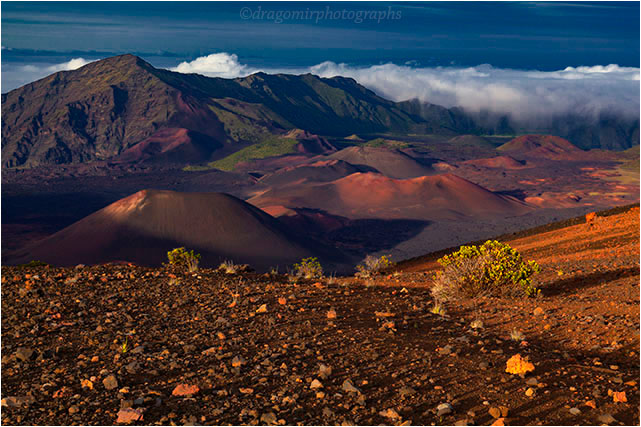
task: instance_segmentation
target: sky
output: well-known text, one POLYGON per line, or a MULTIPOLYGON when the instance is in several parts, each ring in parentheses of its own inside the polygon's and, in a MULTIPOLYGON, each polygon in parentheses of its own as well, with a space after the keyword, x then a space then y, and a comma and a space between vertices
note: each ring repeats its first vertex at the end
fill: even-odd
POLYGON ((619 109, 638 115, 640 43, 639 2, 478 2, 442 2, 312 3, 282 2, 261 3, 157 2, 6 2, 1 2, 2 93, 54 72, 76 68, 94 60, 125 53, 134 53, 157 67, 224 77, 237 77, 257 71, 302 73, 311 72, 324 76, 340 74, 350 76, 382 95, 397 101, 414 96, 426 101, 449 106, 460 105, 466 108, 515 111, 527 115, 546 114, 545 102, 556 102, 560 111, 577 107, 595 114, 604 109, 619 109))

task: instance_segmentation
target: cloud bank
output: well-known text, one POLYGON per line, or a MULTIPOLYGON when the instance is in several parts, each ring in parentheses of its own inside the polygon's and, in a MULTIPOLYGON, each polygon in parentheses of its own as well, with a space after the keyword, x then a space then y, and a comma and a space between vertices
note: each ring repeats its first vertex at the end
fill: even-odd
POLYGON ((309 72, 324 77, 342 76, 351 77, 383 97, 396 101, 418 98, 422 101, 449 107, 459 106, 471 113, 485 111, 498 114, 505 114, 517 121, 537 122, 568 113, 596 117, 603 113, 639 117, 640 69, 613 64, 607 65, 571 67, 556 71, 501 69, 486 65, 465 68, 451 67, 422 68, 410 65, 388 64, 364 67, 357 67, 327 61, 307 68, 284 69, 263 69, 253 68, 241 63, 236 55, 225 53, 218 53, 181 63, 173 71, 219 77, 241 77, 257 72, 302 74, 309 72))
POLYGON ((10 64, 3 64, 2 79, 3 93, 5 92, 4 88, 15 88, 45 77, 56 72, 74 70, 92 62, 81 58, 74 58, 66 62, 52 64, 32 65, 24 65, 14 66, 10 64))

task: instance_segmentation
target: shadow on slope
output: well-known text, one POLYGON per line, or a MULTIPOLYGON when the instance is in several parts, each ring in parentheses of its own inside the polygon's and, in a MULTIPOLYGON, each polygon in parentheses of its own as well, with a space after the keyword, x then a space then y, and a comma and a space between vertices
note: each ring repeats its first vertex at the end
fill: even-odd
POLYGON ((639 275, 639 268, 623 268, 615 270, 601 272, 597 272, 569 278, 556 281, 547 285, 542 288, 542 294, 545 296, 553 296, 576 292, 580 290, 589 288, 600 285, 604 282, 610 282, 614 280, 639 275))
POLYGON ((202 253, 202 266, 216 266, 225 259, 231 259, 238 263, 247 263, 259 270, 265 270, 276 265, 287 265, 309 256, 316 256, 328 264, 342 262, 341 255, 335 251, 289 232, 282 224, 261 210, 229 195, 220 193, 184 193, 156 190, 143 190, 109 205, 56 233, 7 257, 8 263, 19 264, 35 259, 56 265, 95 264, 116 261, 127 261, 150 266, 158 266, 165 261, 167 251, 183 245, 202 253))
POLYGON ((308 235, 314 239, 329 246, 333 246, 354 256, 361 257, 368 254, 393 248, 397 245, 416 236, 427 226, 432 222, 431 221, 407 219, 351 219, 331 214, 319 209, 298 208, 290 210, 294 215, 282 215, 277 219, 297 233, 308 235))

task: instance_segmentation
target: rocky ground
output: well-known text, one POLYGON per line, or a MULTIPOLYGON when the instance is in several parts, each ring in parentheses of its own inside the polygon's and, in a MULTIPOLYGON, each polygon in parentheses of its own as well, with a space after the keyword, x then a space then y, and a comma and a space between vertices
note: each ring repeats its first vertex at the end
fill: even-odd
POLYGON ((269 424, 506 425, 639 424, 639 209, 598 219, 593 225, 583 223, 514 239, 509 243, 543 266, 538 280, 544 291, 539 299, 523 300, 487 298, 475 310, 470 300, 448 308, 445 315, 433 314, 429 286, 435 263, 429 257, 399 266, 396 273, 370 280, 344 278, 313 281, 293 280, 284 275, 231 274, 202 269, 195 274, 125 265, 61 268, 43 266, 2 267, 2 424, 31 424, 269 424), (535 370, 523 376, 506 373, 506 362, 517 353, 529 359, 535 370))

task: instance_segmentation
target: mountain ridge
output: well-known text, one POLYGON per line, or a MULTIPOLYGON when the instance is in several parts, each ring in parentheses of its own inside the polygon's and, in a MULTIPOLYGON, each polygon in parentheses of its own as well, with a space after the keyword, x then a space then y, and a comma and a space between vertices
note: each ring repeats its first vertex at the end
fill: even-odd
POLYGON ((251 144, 296 128, 313 133, 332 135, 390 130, 407 130, 420 120, 350 79, 339 77, 325 79, 309 74, 299 76, 283 74, 273 75, 258 73, 242 78, 228 79, 207 77, 196 74, 183 74, 155 68, 140 58, 132 55, 122 55, 90 63, 76 70, 59 72, 2 95, 2 143, 3 167, 31 167, 43 164, 78 163, 94 160, 104 160, 115 156, 164 128, 182 128, 205 135, 210 139, 211 146, 239 143, 251 144))

